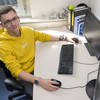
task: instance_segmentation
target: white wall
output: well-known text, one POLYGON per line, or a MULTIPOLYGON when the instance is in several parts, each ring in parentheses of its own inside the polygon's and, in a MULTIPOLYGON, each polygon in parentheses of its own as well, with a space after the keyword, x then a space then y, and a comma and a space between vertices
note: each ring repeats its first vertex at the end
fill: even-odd
POLYGON ((37 18, 35 19, 40 18, 41 18, 41 17, 44 13, 46 17, 49 17, 52 12, 56 12, 57 13, 63 9, 61 8, 67 8, 69 4, 70 5, 71 4, 75 6, 79 4, 80 3, 84 3, 88 4, 88 1, 90 0, 30 0, 30 6, 32 18, 37 18))
POLYGON ((100 0, 89 0, 89 6, 91 7, 91 11, 96 15, 99 20, 100 20, 100 0))

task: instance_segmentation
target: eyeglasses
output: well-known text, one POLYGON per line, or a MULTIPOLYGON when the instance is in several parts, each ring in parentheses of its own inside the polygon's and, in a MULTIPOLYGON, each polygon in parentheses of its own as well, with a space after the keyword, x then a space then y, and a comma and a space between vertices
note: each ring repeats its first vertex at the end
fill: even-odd
POLYGON ((12 24, 12 22, 16 22, 19 18, 20 17, 16 16, 14 17, 10 20, 5 20, 7 21, 3 22, 4 25, 8 25, 7 26, 12 24))

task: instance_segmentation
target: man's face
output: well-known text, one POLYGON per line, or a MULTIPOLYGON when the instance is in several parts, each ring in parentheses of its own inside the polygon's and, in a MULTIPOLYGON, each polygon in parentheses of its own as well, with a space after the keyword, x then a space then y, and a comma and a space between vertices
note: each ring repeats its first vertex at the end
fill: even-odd
POLYGON ((16 13, 12 11, 9 12, 5 14, 1 15, 1 20, 2 26, 6 28, 8 31, 9 32, 14 33, 19 32, 20 24, 20 20, 16 13))

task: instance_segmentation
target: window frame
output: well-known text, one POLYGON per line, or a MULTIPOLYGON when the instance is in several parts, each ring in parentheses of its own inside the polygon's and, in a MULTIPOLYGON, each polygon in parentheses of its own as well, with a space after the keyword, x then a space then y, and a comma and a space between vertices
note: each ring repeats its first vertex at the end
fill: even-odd
MULTIPOLYGON (((16 11, 19 17, 20 16, 20 17, 31 17, 31 13, 30 13, 30 4, 29 4, 29 0, 17 0, 17 5, 10 5, 10 6, 12 6, 16 11)), ((0 8, 4 7, 5 5, 0 5, 0 8)), ((8 5, 9 5, 9 4, 8 5)))

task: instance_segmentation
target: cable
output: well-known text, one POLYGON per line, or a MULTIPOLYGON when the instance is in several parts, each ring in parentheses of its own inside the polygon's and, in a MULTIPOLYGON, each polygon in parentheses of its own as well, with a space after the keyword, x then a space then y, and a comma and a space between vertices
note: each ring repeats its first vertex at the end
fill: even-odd
POLYGON ((60 87, 62 89, 71 89, 80 88, 84 88, 86 85, 82 86, 80 86, 72 87, 68 88, 60 87))
POLYGON ((87 83, 85 85, 81 86, 71 87, 67 88, 63 87, 59 87, 62 89, 73 89, 80 88, 84 88, 87 84, 89 79, 89 75, 97 71, 98 71, 98 69, 93 71, 92 71, 87 74, 87 83))
POLYGON ((92 71, 88 73, 87 78, 87 82, 88 84, 89 76, 89 75, 99 70, 99 68, 96 70, 92 71))
POLYGON ((95 63, 84 63, 76 61, 73 62, 85 65, 94 65, 99 63, 99 61, 95 63))

